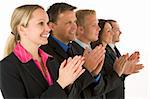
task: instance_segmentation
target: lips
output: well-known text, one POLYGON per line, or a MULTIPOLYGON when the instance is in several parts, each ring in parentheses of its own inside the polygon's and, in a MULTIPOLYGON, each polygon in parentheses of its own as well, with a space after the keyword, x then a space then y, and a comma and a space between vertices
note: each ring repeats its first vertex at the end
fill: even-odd
POLYGON ((70 32, 70 34, 75 34, 77 32, 70 32))
POLYGON ((99 33, 96 33, 98 34, 94 34, 97 36, 99 36, 99 33))

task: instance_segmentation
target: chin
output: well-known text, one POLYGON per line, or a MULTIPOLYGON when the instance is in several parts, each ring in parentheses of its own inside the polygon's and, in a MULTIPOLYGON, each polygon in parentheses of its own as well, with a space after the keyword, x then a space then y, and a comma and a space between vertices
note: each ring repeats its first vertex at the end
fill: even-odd
POLYGON ((48 44, 48 41, 44 42, 42 42, 41 45, 45 45, 48 44))
POLYGON ((94 42, 98 40, 99 39, 96 39, 91 42, 94 42))
POLYGON ((116 39, 116 42, 119 42, 120 40, 121 39, 116 39))
POLYGON ((93 41, 97 41, 98 40, 98 36, 97 38, 93 39, 93 41))
POLYGON ((71 41, 75 40, 75 37, 71 37, 70 36, 69 41, 71 41))

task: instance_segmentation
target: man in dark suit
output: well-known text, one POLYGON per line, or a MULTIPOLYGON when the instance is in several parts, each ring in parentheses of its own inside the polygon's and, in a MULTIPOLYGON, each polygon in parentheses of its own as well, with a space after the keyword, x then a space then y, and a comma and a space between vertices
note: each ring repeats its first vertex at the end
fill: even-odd
MULTIPOLYGON (((105 60, 104 64, 104 68, 103 68, 105 72, 104 71, 104 75, 111 75, 109 73, 114 70, 113 67, 113 65, 116 59, 116 56, 118 59, 121 55, 120 56, 118 52, 118 55, 113 51, 109 45, 107 45, 106 48, 105 60)), ((120 78, 121 81, 119 86, 118 86, 108 93, 106 93, 106 99, 124 99, 124 85, 125 75, 122 75, 120 78)))
MULTIPOLYGON (((76 24, 76 18, 74 10, 76 7, 70 5, 65 3, 56 3, 51 6, 50 7, 47 12, 50 20, 49 25, 52 29, 51 33, 48 39, 48 44, 41 47, 43 50, 56 58, 60 64, 61 62, 69 57, 77 55, 81 55, 82 54, 77 54, 77 50, 72 47, 68 46, 69 42, 73 40, 74 40, 76 32, 77 27, 76 24), (71 48, 71 52, 70 50, 71 48)), ((75 82, 66 89, 66 91, 71 98, 73 97, 78 98, 90 98, 93 96, 94 88, 97 90, 95 91, 100 93, 98 94, 102 94, 104 86, 104 83, 103 78, 98 75, 97 75, 96 71, 100 70, 101 69, 101 65, 98 64, 102 64, 103 57, 104 53, 104 48, 103 50, 102 46, 98 46, 100 47, 96 47, 91 53, 86 52, 85 62, 84 67, 86 70, 75 82), (93 87, 93 83, 96 83, 99 82, 101 83, 95 84, 93 87)))
MULTIPOLYGON (((110 75, 109 73, 115 69, 113 69, 113 65, 115 62, 116 58, 122 57, 121 56, 121 55, 115 44, 120 41, 120 36, 121 32, 118 24, 115 20, 107 20, 107 22, 109 22, 112 27, 113 35, 112 39, 112 43, 107 45, 106 48, 105 60, 104 64, 104 68, 103 68, 105 72, 104 76, 105 75, 110 75)), ((106 99, 124 99, 125 97, 125 83, 124 85, 125 78, 127 75, 132 74, 137 72, 141 69, 143 68, 142 64, 136 64, 139 59, 139 54, 138 52, 134 52, 128 59, 129 60, 133 60, 136 62, 132 64, 134 65, 132 65, 130 64, 126 66, 126 67, 123 73, 120 77, 121 82, 119 86, 113 89, 113 90, 106 94, 106 99)))

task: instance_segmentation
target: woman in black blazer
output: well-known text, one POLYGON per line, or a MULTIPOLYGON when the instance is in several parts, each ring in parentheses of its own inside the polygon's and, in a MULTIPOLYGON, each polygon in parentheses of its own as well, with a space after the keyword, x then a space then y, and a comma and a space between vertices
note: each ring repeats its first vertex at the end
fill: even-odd
POLYGON ((80 56, 76 56, 72 59, 73 58, 68 58, 68 60, 64 60, 60 66, 60 69, 57 62, 53 57, 47 54, 39 48, 41 44, 42 45, 47 44, 48 42, 47 38, 50 30, 48 26, 47 27, 48 20, 49 22, 48 17, 42 6, 36 5, 24 5, 15 9, 12 16, 11 20, 11 24, 12 32, 10 39, 8 42, 6 50, 7 57, 3 59, 0 63, 0 76, 1 88, 2 94, 4 98, 16 98, 20 99, 25 98, 41 98, 39 99, 46 98, 54 98, 58 97, 67 98, 67 96, 64 90, 65 87, 71 84, 85 71, 82 67, 82 66, 84 62, 84 58, 80 56))

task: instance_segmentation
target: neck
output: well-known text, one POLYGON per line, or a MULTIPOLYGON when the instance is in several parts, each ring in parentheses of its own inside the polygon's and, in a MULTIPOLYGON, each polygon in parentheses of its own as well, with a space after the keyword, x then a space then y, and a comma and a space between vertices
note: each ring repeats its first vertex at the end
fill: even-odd
POLYGON ((33 58, 39 60, 40 56, 39 57, 38 50, 39 46, 36 45, 31 43, 30 44, 25 42, 20 42, 23 47, 31 54, 33 58), (30 45, 30 46, 29 47, 29 45, 30 45))
POLYGON ((111 41, 113 42, 111 43, 115 45, 116 42, 111 41))
POLYGON ((88 45, 89 44, 92 42, 86 39, 86 38, 81 35, 82 36, 77 36, 77 39, 88 45))
POLYGON ((103 48, 104 46, 106 48, 107 45, 108 44, 102 41, 103 48))

